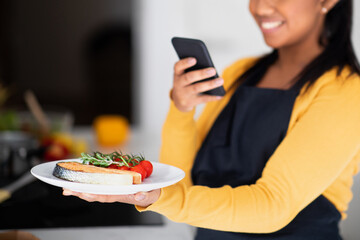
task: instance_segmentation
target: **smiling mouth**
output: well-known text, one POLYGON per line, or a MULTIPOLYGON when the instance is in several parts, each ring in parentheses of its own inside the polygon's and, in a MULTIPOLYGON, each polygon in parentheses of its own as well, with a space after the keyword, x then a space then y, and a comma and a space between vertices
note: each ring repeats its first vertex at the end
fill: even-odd
POLYGON ((282 26, 284 22, 282 21, 275 21, 271 22, 261 22, 261 24, 260 25, 263 30, 272 30, 277 28, 281 26, 281 24, 282 26))

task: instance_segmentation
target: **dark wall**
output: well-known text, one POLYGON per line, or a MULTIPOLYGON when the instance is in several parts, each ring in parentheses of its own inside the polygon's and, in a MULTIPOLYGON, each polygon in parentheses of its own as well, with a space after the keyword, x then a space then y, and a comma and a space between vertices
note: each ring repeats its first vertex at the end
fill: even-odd
POLYGON ((11 39, 11 32, 12 26, 11 28, 12 20, 12 2, 8 0, 4 1, 0 1, 0 83, 7 86, 8 82, 12 75, 12 64, 11 39))
POLYGON ((126 116, 131 120, 131 33, 130 25, 131 0, 75 0, 56 0, 52 1, 44 0, 3 0, 1 4, 2 12, 8 13, 1 26, 1 47, 3 55, 1 66, 4 77, 2 81, 8 83, 12 90, 12 95, 7 104, 13 106, 19 106, 24 105, 23 94, 26 89, 32 89, 43 106, 60 106, 73 111, 76 125, 91 124, 95 116, 102 114, 121 114, 126 116))

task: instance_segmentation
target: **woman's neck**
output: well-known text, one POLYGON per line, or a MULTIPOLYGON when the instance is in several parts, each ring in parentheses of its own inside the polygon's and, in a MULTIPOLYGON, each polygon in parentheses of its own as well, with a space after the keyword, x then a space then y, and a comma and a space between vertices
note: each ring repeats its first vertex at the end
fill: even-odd
POLYGON ((321 54, 321 53, 324 49, 324 48, 315 42, 310 43, 312 42, 306 43, 305 41, 305 43, 293 46, 289 46, 278 49, 278 57, 277 64, 280 69, 296 69, 301 70, 305 68, 311 61, 321 54))
POLYGON ((258 87, 266 88, 289 89, 294 84, 293 80, 300 74, 307 65, 323 51, 322 47, 316 44, 305 46, 307 45, 302 44, 302 46, 286 47, 278 49, 278 58, 276 62, 270 67, 260 82, 256 83, 258 87))

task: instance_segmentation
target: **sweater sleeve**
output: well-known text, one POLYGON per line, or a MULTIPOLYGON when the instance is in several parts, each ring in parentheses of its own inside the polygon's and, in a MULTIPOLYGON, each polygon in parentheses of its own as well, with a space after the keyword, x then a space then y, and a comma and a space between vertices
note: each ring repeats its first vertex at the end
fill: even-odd
POLYGON ((222 100, 211 102, 206 105, 204 109, 208 109, 212 112, 211 116, 207 116, 206 119, 202 119, 202 122, 207 122, 207 126, 200 129, 194 118, 195 113, 195 109, 189 112, 182 112, 177 109, 173 101, 170 102, 170 108, 163 126, 162 133, 162 144, 160 154, 160 162, 178 167, 185 172, 185 179, 181 182, 188 186, 192 185, 191 176, 191 170, 194 159, 204 137, 205 133, 211 126, 211 124, 224 106, 230 98, 234 89, 229 89, 235 79, 256 62, 257 58, 243 58, 245 59, 240 59, 225 69, 222 76, 225 80, 224 87, 226 90, 226 94, 222 100))
MULTIPOLYGON (((297 214, 321 194, 340 174, 349 163, 359 150, 360 123, 360 86, 359 79, 357 76, 344 82, 334 81, 322 87, 308 108, 287 135, 266 164, 262 176, 255 184, 236 187, 225 186, 218 188, 210 188, 202 186, 193 186, 183 181, 163 189, 159 200, 147 208, 147 209, 164 215, 173 221, 187 223, 195 226, 225 231, 257 233, 268 233, 276 231, 284 227, 294 219, 297 214)), ((177 153, 182 150, 184 142, 175 147, 181 150, 173 150, 177 153)), ((174 155, 164 156, 174 159, 174 155)), ((171 142, 175 139, 167 139, 171 142)))
POLYGON ((185 172, 185 178, 181 181, 187 185, 191 185, 191 181, 190 174, 192 162, 189 162, 195 157, 196 151, 197 133, 196 124, 194 118, 195 113, 195 109, 189 112, 182 112, 177 109, 172 100, 170 104, 170 109, 165 122, 163 126, 162 137, 162 144, 160 154, 160 162, 171 165, 177 167, 181 169, 185 172))

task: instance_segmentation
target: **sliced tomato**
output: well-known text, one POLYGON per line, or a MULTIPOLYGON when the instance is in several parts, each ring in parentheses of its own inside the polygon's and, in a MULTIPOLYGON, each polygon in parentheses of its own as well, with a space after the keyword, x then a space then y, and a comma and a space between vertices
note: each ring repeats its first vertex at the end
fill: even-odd
POLYGON ((131 171, 137 172, 141 174, 142 180, 142 181, 147 177, 147 173, 145 169, 141 166, 140 165, 136 165, 136 166, 130 168, 131 171))
POLYGON ((147 177, 148 177, 152 174, 153 170, 153 166, 151 162, 147 160, 144 160, 140 162, 140 166, 144 168, 145 169, 147 173, 147 177))

